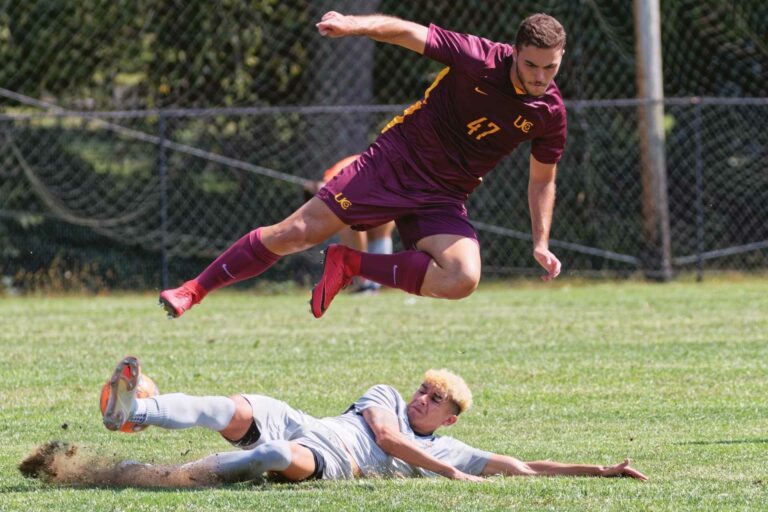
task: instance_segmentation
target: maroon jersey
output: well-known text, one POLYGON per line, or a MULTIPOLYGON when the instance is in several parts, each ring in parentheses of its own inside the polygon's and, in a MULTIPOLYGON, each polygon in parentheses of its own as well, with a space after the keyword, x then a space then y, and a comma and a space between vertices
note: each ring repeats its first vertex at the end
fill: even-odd
POLYGON ((536 97, 517 92, 510 79, 510 71, 514 64, 514 51, 512 46, 469 35, 448 31, 430 24, 424 55, 449 66, 442 71, 425 93, 424 98, 411 106, 387 125, 375 144, 398 153, 420 180, 430 187, 435 187, 457 197, 468 194, 481 183, 483 177, 504 157, 522 142, 530 140, 532 155, 541 163, 557 163, 562 156, 566 137, 566 112, 559 89, 552 81, 543 96, 536 97))

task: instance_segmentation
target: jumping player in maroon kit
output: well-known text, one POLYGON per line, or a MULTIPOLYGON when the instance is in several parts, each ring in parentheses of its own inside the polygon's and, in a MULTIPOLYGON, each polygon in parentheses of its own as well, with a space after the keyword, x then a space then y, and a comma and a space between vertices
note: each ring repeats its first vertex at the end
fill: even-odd
POLYGON ((481 260, 476 234, 468 218, 465 201, 492 168, 523 141, 531 141, 528 198, 532 226, 533 256, 546 272, 542 279, 548 281, 560 275, 561 263, 548 246, 555 195, 556 166, 563 153, 566 136, 566 112, 559 89, 554 82, 564 52, 566 37, 563 27, 553 17, 539 13, 525 19, 518 30, 514 46, 383 15, 349 16, 330 11, 316 24, 321 35, 329 37, 366 36, 374 40, 401 46, 447 65, 421 99, 391 121, 374 143, 311 199, 282 222, 252 230, 223 253, 197 277, 178 288, 163 291, 159 297, 170 317, 178 317, 213 290, 260 274, 283 256, 313 247, 346 226, 364 230, 395 219, 405 251, 387 255, 362 253, 341 245, 331 245, 326 252, 322 278, 312 291, 311 308, 313 315, 321 318, 338 292, 358 276, 414 294, 456 300, 472 294, 480 279, 481 260))

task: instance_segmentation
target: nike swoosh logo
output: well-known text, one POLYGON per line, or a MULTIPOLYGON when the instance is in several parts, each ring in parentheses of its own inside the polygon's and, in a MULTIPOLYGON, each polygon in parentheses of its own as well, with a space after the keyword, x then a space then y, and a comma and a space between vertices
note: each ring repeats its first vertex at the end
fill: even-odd
POLYGON ((476 92, 480 94, 485 95, 487 96, 488 94, 480 89, 479 87, 475 87, 474 90, 476 92))
POLYGON ((396 287, 397 283, 397 271, 398 265, 394 265, 393 268, 393 283, 396 287))
POLYGON ((227 264, 222 264, 222 268, 223 270, 230 278, 235 279, 235 276, 231 273, 229 271, 227 267, 227 264))

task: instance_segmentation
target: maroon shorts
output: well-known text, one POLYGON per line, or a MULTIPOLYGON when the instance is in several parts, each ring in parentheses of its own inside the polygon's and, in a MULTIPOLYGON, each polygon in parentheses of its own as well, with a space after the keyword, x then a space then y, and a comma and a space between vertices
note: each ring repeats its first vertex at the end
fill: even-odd
POLYGON ((390 150, 385 157, 385 152, 379 144, 374 144, 355 161, 343 169, 317 193, 317 197, 323 201, 339 219, 354 229, 362 231, 395 220, 404 249, 414 249, 417 242, 428 236, 440 234, 453 234, 477 240, 477 235, 469 220, 464 202, 414 174, 406 163, 390 150))

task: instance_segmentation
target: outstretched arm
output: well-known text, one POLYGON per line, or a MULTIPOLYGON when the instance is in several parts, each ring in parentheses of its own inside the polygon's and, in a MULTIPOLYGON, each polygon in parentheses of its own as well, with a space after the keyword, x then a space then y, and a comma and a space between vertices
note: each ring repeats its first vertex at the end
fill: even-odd
POLYGON ((555 186, 556 164, 546 164, 540 162, 531 154, 529 175, 528 194, 529 208, 531 218, 534 256, 536 260, 548 273, 541 278, 545 281, 549 281, 557 277, 561 270, 561 263, 558 259, 549 249, 549 236, 555 199, 555 186))
POLYGON ((643 480, 648 479, 645 475, 629 466, 630 462, 627 458, 621 463, 609 466, 586 465, 580 464, 570 464, 548 461, 542 461, 524 462, 509 456, 494 454, 487 464, 482 474, 487 475, 501 474, 508 476, 554 476, 559 475, 582 476, 611 477, 628 477, 643 480))
POLYGON ((428 32, 428 28, 422 25, 390 16, 377 14, 373 15, 345 15, 332 11, 325 14, 316 25, 320 34, 327 37, 365 36, 377 41, 401 46, 420 54, 424 53, 428 32))
POLYGON ((373 432, 378 446, 387 454, 398 458, 411 465, 423 468, 451 479, 475 481, 482 481, 482 478, 464 473, 456 468, 437 459, 426 452, 400 432, 396 416, 388 410, 380 407, 372 407, 362 411, 364 418, 373 432))

